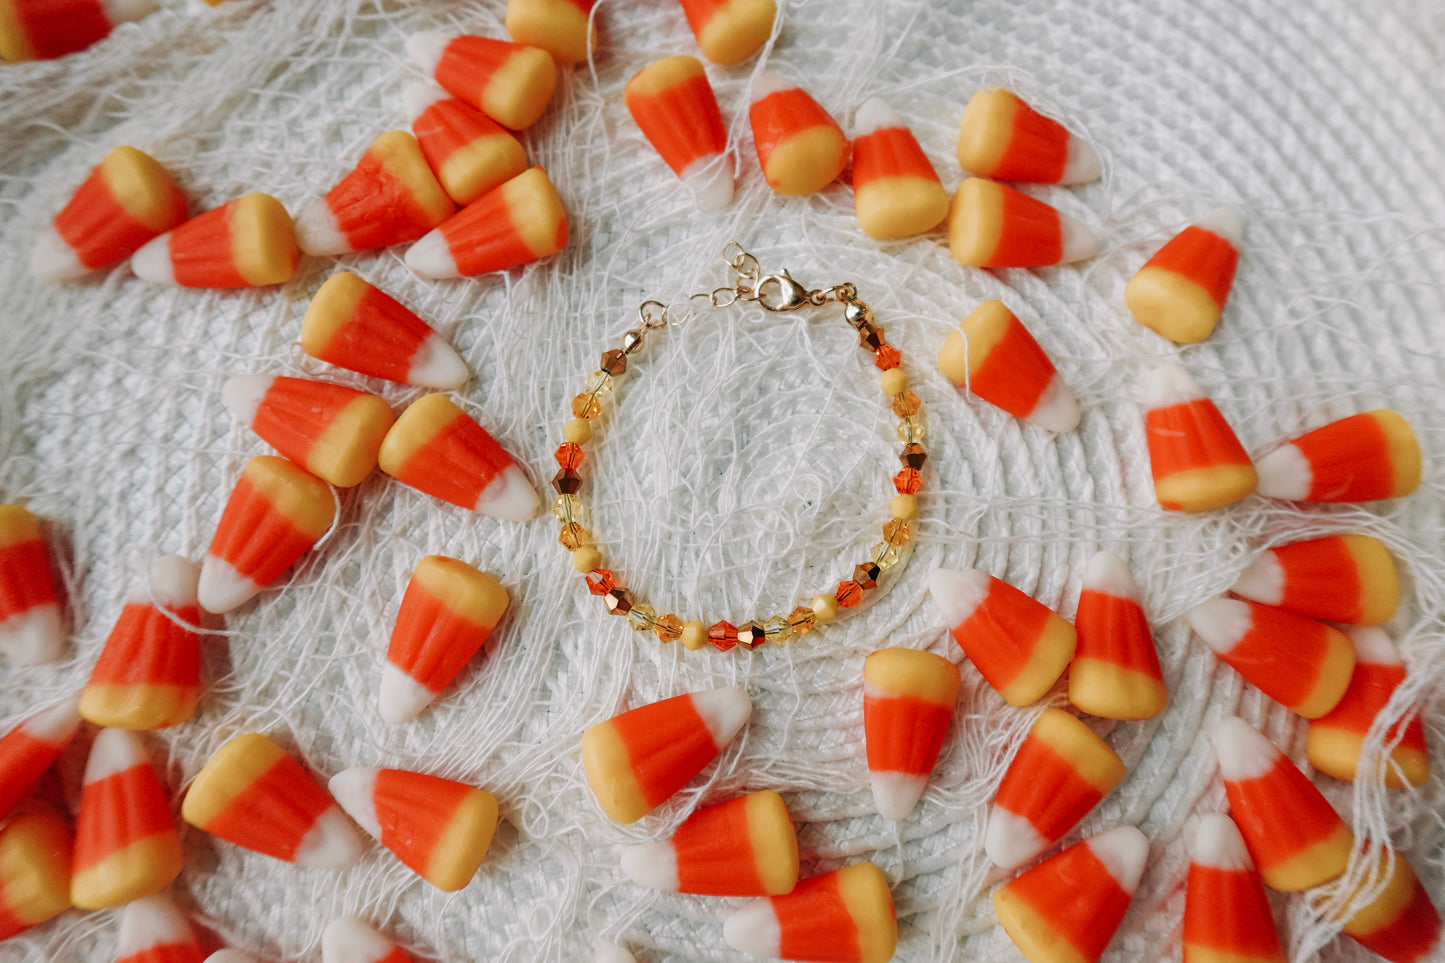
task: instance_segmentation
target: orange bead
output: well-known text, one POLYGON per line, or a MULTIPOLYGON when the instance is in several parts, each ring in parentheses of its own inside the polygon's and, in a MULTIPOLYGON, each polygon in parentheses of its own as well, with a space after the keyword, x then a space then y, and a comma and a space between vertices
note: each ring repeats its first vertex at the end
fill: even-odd
POLYGON ((622 871, 639 884, 663 891, 722 896, 768 896, 789 893, 797 883, 799 866, 796 834, 788 811, 780 796, 769 789, 699 810, 683 822, 669 840, 625 847, 621 859, 622 871))
POLYGON ((1408 861, 1396 851, 1377 850, 1371 869, 1364 874, 1349 904, 1355 906, 1360 890, 1377 887, 1383 879, 1383 887, 1376 896, 1341 919, 1343 932, 1365 948, 1392 963, 1425 963, 1441 945, 1441 921, 1438 911, 1408 861))
POLYGON ((1096 234, 1082 223, 1044 203, 1004 185, 978 178, 968 178, 963 181, 951 200, 948 218, 949 245, 954 258, 964 266, 990 267, 1029 267, 1065 264, 1093 257, 1101 245, 1096 234))
POLYGON ((1197 826, 1188 874, 1183 929, 1183 963, 1287 963, 1264 889, 1237 826, 1225 815, 1213 813, 1202 816, 1197 826))
POLYGON ((162 893, 129 903, 121 910, 119 929, 116 939, 116 963, 203 963, 207 958, 207 954, 185 915, 180 912, 168 896, 162 893))
POLYGON ((1073 627, 1053 611, 1004 582, 976 569, 962 572, 939 569, 929 575, 928 587, 935 606, 962 649, 985 679, 1007 701, 1016 706, 1029 705, 1041 698, 1056 682, 1074 655, 1077 639, 1073 627))
POLYGON ((1155 370, 1146 389, 1146 435, 1156 495, 1163 509, 1194 512, 1230 505, 1254 491, 1258 480, 1254 465, 1216 405, 1182 367, 1168 362, 1155 370))
POLYGON ((762 71, 754 81, 749 115, 759 162, 766 180, 776 193, 787 195, 805 195, 818 191, 836 179, 849 161, 849 144, 840 127, 812 97, 792 82, 774 71, 762 71))
POLYGON ((1087 815, 1122 779, 1126 769, 1116 753, 1077 718, 1062 710, 1049 707, 1037 718, 1001 781, 990 816, 985 838, 985 850, 994 863, 1004 869, 1014 869, 1047 849, 1087 815))
POLYGON ((897 921, 892 896, 882 872, 868 861, 803 880, 788 894, 761 900, 732 913, 724 922, 724 938, 728 945, 744 953, 788 960, 840 963, 885 963, 895 956, 897 941, 897 921))
POLYGON ((71 698, 27 717, 0 738, 0 820, 5 817, 59 757, 73 737, 81 721, 78 709, 78 699, 71 698))
POLYGON ((97 725, 135 730, 166 728, 191 717, 199 695, 200 643, 200 608, 197 600, 198 566, 181 556, 168 556, 153 562, 143 583, 132 592, 99 657, 78 705, 81 716, 97 725))
POLYGON ((198 587, 199 604, 208 611, 222 613, 241 605, 281 575, 329 529, 335 518, 335 499, 326 484, 282 457, 256 456, 247 463, 227 503, 203 564, 198 587))
POLYGON ((587 61, 589 49, 596 47, 597 37, 595 27, 589 22, 594 0, 508 0, 504 25, 514 41, 546 50, 558 62, 571 64, 587 61))
POLYGON ((1208 337, 1216 325, 1232 285, 1237 263, 1242 224, 1239 214, 1231 208, 1220 208, 1186 229, 1161 248, 1128 283, 1124 294, 1126 305, 1138 321, 1176 343, 1196 343, 1208 337))
POLYGON ((296 268, 298 253, 292 220, 280 202, 265 193, 251 193, 197 216, 146 243, 133 254, 130 265, 137 276, 147 281, 197 288, 233 288, 278 284, 290 279, 296 268))
POLYGON ((1019 319, 999 299, 982 303, 945 340, 938 357, 940 368, 954 383, 1015 416, 1055 432, 1070 432, 1077 426, 1081 412, 1071 390, 1058 375, 1053 364, 1019 319))
POLYGON ((960 164, 965 171, 980 177, 1029 182, 1074 184, 1096 180, 1101 174, 1100 159, 1092 146, 1053 120, 1037 113, 1026 102, 1010 91, 999 88, 977 92, 965 109, 958 136, 957 151, 960 164))
POLYGON ((886 648, 871 653, 864 661, 864 724, 868 767, 874 801, 881 815, 894 821, 906 818, 920 798, 938 758, 954 710, 961 681, 957 667, 946 659, 928 652, 899 648, 886 648))
POLYGON ((126 259, 148 241, 186 220, 186 198, 167 172, 152 157, 128 145, 113 148, 78 189, 31 252, 30 268, 33 275, 46 281, 77 277, 126 259))
POLYGON ((335 870, 348 869, 360 857, 360 840, 329 794, 288 754, 264 735, 253 733, 235 737, 215 753, 193 780, 182 805, 182 819, 210 834, 256 852, 304 867, 335 870))
POLYGON ((852 178, 856 212, 861 229, 870 237, 888 239, 912 236, 935 228, 947 215, 948 199, 936 172, 903 119, 883 100, 873 97, 859 108, 854 121, 852 178))
POLYGON ((1077 649, 1069 674, 1069 701, 1088 714, 1123 720, 1154 718, 1167 707, 1168 697, 1149 625, 1140 604, 1138 587, 1123 560, 1109 552, 1099 552, 1087 564, 1075 622, 1077 649))
POLYGON ((600 805, 618 823, 634 823, 663 803, 704 768, 719 754, 749 719, 752 703, 742 687, 728 687, 681 695, 632 709, 588 729, 582 738, 582 757, 590 786, 600 805))
POLYGON ((521 130, 533 124, 546 109, 556 85, 556 67, 551 55, 541 48, 472 35, 447 36, 438 32, 412 34, 406 41, 407 56, 438 84, 507 128, 521 130))
POLYGON ((412 958, 375 930, 356 918, 344 917, 333 920, 324 930, 322 938, 322 963, 412 963, 412 958))
POLYGON ((1266 884, 1279 891, 1294 892, 1321 885, 1342 875, 1348 863, 1354 836, 1311 781, 1259 732, 1239 718, 1233 717, 1221 721, 1214 730, 1214 742, 1220 770, 1234 819, 1266 884))
POLYGON ((0 59, 13 63, 41 59, 54 59, 82 50, 107 37, 118 24, 143 18, 158 9, 154 0, 18 0, 0 0, 0 59))
POLYGON ((1382 542, 1369 536, 1354 534, 1313 539, 1277 546, 1266 551, 1244 571, 1229 591, 1246 598, 1312 618, 1356 625, 1380 625, 1390 620, 1397 610, 1400 594, 1398 575, 1392 558, 1382 542))
POLYGON ((19 815, 0 827, 0 941, 6 940, 50 919, 71 907, 70 890, 73 838, 69 827, 63 817, 48 811, 38 810, 19 815))
POLYGON ((680 0, 686 19, 704 54, 712 63, 726 66, 748 58, 765 43, 771 34, 776 13, 775 0, 680 0))
MULTIPOLYGON (((515 136, 491 119, 460 99, 431 84, 407 84, 403 96, 417 142, 428 164, 451 199, 461 205, 468 204, 527 169, 525 150, 515 136)), ((548 0, 564 4, 568 0, 548 0)))
POLYGON ((406 131, 394 130, 382 134, 372 143, 354 169, 319 201, 304 210, 295 221, 295 238, 300 249, 310 255, 332 255, 385 246, 419 238, 454 214, 456 207, 433 174, 414 136, 406 131))
POLYGON ((427 280, 472 276, 528 264, 561 251, 568 241, 568 221, 556 190, 541 167, 532 167, 479 198, 410 247, 404 260, 417 276, 427 280))
POLYGON ((63 642, 59 597, 51 572, 48 552, 36 519, 19 504, 0 505, 0 654, 21 665, 34 665, 51 662, 59 658, 63 642))
POLYGON ((416 567, 398 611, 380 687, 379 710, 384 720, 395 725, 415 718, 480 650, 509 605, 506 591, 494 578, 461 561, 440 556, 427 556, 416 567))
POLYGON ((1420 447, 1409 422, 1390 409, 1378 409, 1336 421, 1308 433, 1263 457, 1259 463, 1259 493, 1267 497, 1314 502, 1341 502, 1382 500, 1410 495, 1419 485, 1423 468, 1420 447))
POLYGON ((704 210, 717 210, 727 207, 732 201, 734 185, 731 164, 726 155, 727 137, 715 95, 701 63, 691 56, 681 55, 654 62, 631 78, 624 91, 624 100, 629 112, 649 142, 673 171, 693 192, 704 210))

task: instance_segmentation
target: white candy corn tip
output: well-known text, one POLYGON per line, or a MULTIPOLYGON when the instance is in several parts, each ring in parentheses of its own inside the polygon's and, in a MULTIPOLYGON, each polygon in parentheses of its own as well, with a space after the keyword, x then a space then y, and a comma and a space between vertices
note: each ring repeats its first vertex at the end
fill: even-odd
POLYGON ((478 512, 508 521, 525 521, 536 517, 541 505, 540 497, 523 472, 515 465, 509 465, 492 480, 478 497, 474 509, 478 512))
POLYGON ((354 917, 339 917, 326 926, 322 938, 322 963, 377 963, 394 951, 395 945, 369 926, 354 917))
POLYGON ((20 726, 28 736, 38 741, 56 745, 67 743, 78 729, 81 719, 78 708, 79 704, 79 696, 74 696, 40 712, 22 722, 20 726))
POLYGON ((307 868, 335 870, 347 869, 358 861, 362 852, 362 844, 356 833, 339 808, 333 805, 319 816, 298 845, 293 861, 296 865, 307 868))
POLYGON ((1217 723, 1212 734, 1221 777, 1226 781, 1235 782, 1263 777, 1273 769, 1282 753, 1262 734, 1239 717, 1229 717, 1217 723))
POLYGON ((209 612, 220 614, 231 611, 259 593, 263 587, 248 577, 242 575, 228 562, 208 553, 202 564, 198 583, 197 594, 200 606, 209 612))
POLYGON ((636 957, 624 948, 613 946, 604 946, 599 948, 595 957, 595 963, 637 963, 636 957))
POLYGON ((1084 589, 1100 593, 1112 597, 1125 599, 1139 603, 1139 592, 1137 584, 1124 560, 1115 553, 1105 550, 1095 554, 1086 565, 1082 583, 1084 589))
POLYGON ((456 278, 461 276, 446 238, 441 229, 437 227, 415 242, 405 255, 404 260, 407 266, 422 280, 432 280, 456 278))
POLYGON ((1059 212, 1059 218, 1061 234, 1061 249, 1060 264, 1066 264, 1088 259, 1094 257, 1101 248, 1100 238, 1093 230, 1069 215, 1059 212))
POLYGON ((340 807, 373 838, 380 839, 381 829, 375 807, 375 790, 379 770, 374 768, 351 768, 338 773, 329 780, 327 788, 340 807))
POLYGON ((67 280, 85 275, 90 271, 80 261, 74 249, 63 238, 53 226, 48 227, 37 240, 32 250, 29 265, 31 274, 38 279, 48 281, 67 280))
POLYGON ((124 959, 167 944, 194 944, 195 935, 187 919, 175 906, 169 897, 163 894, 155 894, 124 904, 120 914, 119 930, 116 940, 116 959, 124 959))
POLYGON ((995 805, 990 814, 989 821, 985 834, 984 848, 987 855, 1000 868, 1010 870, 1020 866, 1049 847, 1052 843, 1042 836, 1033 825, 1024 817, 995 805))
POLYGON ((378 711, 384 721, 393 726, 411 721, 436 698, 436 694, 408 675, 399 667, 389 662, 384 665, 378 695, 378 711))
POLYGON ((449 35, 434 31, 426 31, 413 34, 405 40, 405 50, 408 58, 426 74, 431 75, 435 70, 446 48, 453 38, 449 35))
POLYGON ((1132 895, 1136 889, 1147 860, 1149 849, 1149 840, 1140 830, 1131 826, 1120 826, 1088 839, 1085 843, 1122 889, 1132 895))
POLYGON ((407 82, 403 89, 403 103, 409 122, 413 123, 428 109, 434 104, 442 100, 449 99, 451 95, 441 87, 429 83, 407 82))
POLYGON ((138 278, 156 283, 176 285, 169 246, 171 234, 167 232, 149 241, 137 250, 130 259, 131 269, 138 278))
POLYGON ((927 787, 928 777, 923 775, 898 772, 870 772, 870 784, 876 807, 883 818, 896 822, 905 819, 913 810, 927 787))
POLYGON ((1191 859, 1193 863, 1205 867, 1232 872, 1253 870, 1254 866, 1238 827, 1228 816, 1218 813, 1209 813, 1200 818, 1195 829, 1191 859))
POLYGON ((855 115, 853 129, 853 139, 867 136, 883 129, 907 127, 905 120, 882 99, 875 96, 864 102, 858 109, 855 115))
POLYGON ((1150 411, 1172 406, 1207 397, 1202 388, 1182 366, 1172 363, 1165 363, 1156 368, 1151 374, 1145 388, 1145 404, 1150 411))
POLYGON ((83 785, 89 785, 100 780, 143 764, 149 765, 149 758, 139 737, 134 732, 103 727, 97 735, 92 745, 83 776, 83 785))
POLYGON ((16 614, 0 622, 0 653, 16 664, 32 666, 50 663, 59 658, 63 644, 62 625, 59 608, 54 602, 47 602, 16 614))
POLYGON ((1186 621, 1196 634, 1217 654, 1228 655, 1250 630, 1253 622, 1251 609, 1247 603, 1235 599, 1217 598, 1199 604, 1185 613, 1186 621))
POLYGON ((1398 666, 1403 664, 1397 648, 1384 630, 1377 627, 1367 627, 1351 626, 1343 629, 1355 647, 1357 664, 1389 666, 1398 666))
POLYGON ((301 251, 312 256, 337 255, 352 252, 354 248, 345 234, 341 231, 333 213, 325 201, 321 200, 314 203, 301 212, 294 222, 295 239, 301 251))
POLYGON ((959 571, 939 568, 928 574, 927 586, 935 607, 949 628, 954 628, 966 621, 989 594, 993 578, 986 573, 978 570, 959 571))
POLYGON ((671 842, 651 842, 623 848, 620 859, 621 869, 632 880, 646 887, 665 892, 676 892, 680 885, 678 876, 676 854, 671 842))
POLYGON ((1059 184, 1075 184, 1091 182, 1098 179, 1102 173, 1101 159, 1092 144, 1078 136, 1071 134, 1068 144, 1066 163, 1059 184))
POLYGON ((1285 584, 1285 572, 1274 551, 1266 551, 1245 569, 1231 587, 1230 591, 1251 600, 1265 604, 1277 606, 1283 600, 1285 584))
POLYGON ((464 361, 451 345, 440 334, 432 333, 422 343, 413 356, 407 376, 407 383, 412 385, 440 389, 451 389, 459 387, 469 379, 471 374, 464 361))
POLYGON ((252 374, 232 376, 223 384, 221 395, 222 403, 245 425, 249 427, 253 424, 259 408, 275 381, 273 376, 252 374))
POLYGON ((1081 411, 1076 399, 1071 390, 1059 375, 1055 373, 1026 420, 1048 430, 1059 433, 1068 433, 1078 426, 1081 416, 1081 411))
POLYGON ((149 567, 144 585, 139 587, 132 595, 130 601, 152 604, 171 609, 197 605, 200 568, 189 559, 179 555, 168 555, 153 561, 149 567))
POLYGON ((248 954, 232 949, 222 949, 207 957, 204 963, 259 963, 256 959, 248 954))
POLYGON ((1243 224, 1242 216, 1236 209, 1225 206, 1213 210, 1195 222, 1195 226, 1215 234, 1237 249, 1242 238, 1243 224))
POLYGON ((691 693, 692 705, 707 727, 718 749, 725 747, 749 720, 752 708, 751 700, 745 688, 738 686, 733 686, 691 693))
POLYGON ((723 935, 726 943, 739 952, 765 957, 776 958, 780 956, 781 926, 770 899, 760 899, 730 914, 724 921, 723 935))
POLYGON ((1290 500, 1299 500, 1308 497, 1313 483, 1313 471, 1310 462, 1299 448, 1291 443, 1271 452, 1255 462, 1259 480, 1256 491, 1262 496, 1290 500))
POLYGON ((699 158, 683 170, 681 177, 684 184, 695 196, 701 209, 711 211, 722 210, 731 205, 734 194, 734 181, 730 161, 724 153, 713 156, 699 158))
POLYGON ((153 0, 101 0, 107 16, 112 24, 137 21, 155 12, 158 8, 158 4, 153 0))
POLYGON ((753 83, 750 103, 755 103, 777 92, 796 89, 798 85, 778 72, 770 70, 764 70, 758 74, 753 83))

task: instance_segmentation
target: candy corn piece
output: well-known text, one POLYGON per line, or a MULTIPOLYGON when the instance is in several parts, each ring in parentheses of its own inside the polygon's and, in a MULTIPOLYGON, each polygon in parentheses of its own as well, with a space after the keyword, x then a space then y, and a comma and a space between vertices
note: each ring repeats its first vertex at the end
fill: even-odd
POLYGON ((70 907, 70 884, 73 838, 65 820, 52 812, 39 810, 22 814, 0 828, 0 942, 52 918, 70 907))
POLYGON ((292 757, 264 735, 252 733, 233 738, 214 754, 193 781, 182 804, 182 817, 187 823, 244 848, 307 868, 339 870, 352 866, 360 856, 360 842, 354 830, 331 798, 292 757))
POLYGON ((633 823, 654 810, 709 764, 747 722, 753 705, 742 687, 726 687, 678 696, 632 709, 586 730, 582 740, 582 756, 589 783, 601 807, 618 823, 633 823))
POLYGON ((1392 963, 1425 963, 1441 944, 1441 921, 1438 911, 1407 860, 1394 850, 1381 850, 1375 860, 1375 866, 1361 881, 1361 888, 1377 886, 1383 877, 1385 885, 1376 897, 1341 921, 1343 932, 1367 949, 1392 963))
POLYGON ((978 178, 968 178, 963 181, 951 200, 948 217, 949 244, 953 256, 961 265, 993 268, 1046 266, 1070 263, 1093 257, 1101 245, 1096 234, 1082 223, 1044 203, 1005 185, 978 178))
POLYGON ((485 430, 442 394, 430 394, 412 404, 396 422, 382 444, 379 459, 381 469, 407 485, 458 506, 508 520, 526 520, 535 517, 541 498, 509 455, 485 430))
POLYGON ((788 960, 840 963, 885 963, 894 957, 897 941, 897 923, 892 897, 882 872, 872 862, 863 862, 801 881, 790 893, 757 901, 731 914, 724 922, 724 940, 739 952, 788 960))
POLYGON ((316 293, 303 319, 300 343, 303 350, 315 358, 357 372, 402 383, 434 388, 457 388, 469 378, 469 370, 450 344, 404 305, 354 274, 342 272, 328 279, 316 293))
POLYGON ((547 51, 537 47, 471 35, 448 36, 433 32, 413 34, 406 42, 407 55, 434 81, 455 96, 477 108, 502 125, 513 130, 521 130, 535 122, 546 109, 555 88, 556 70, 552 57, 547 51))
POLYGON ((51 662, 59 657, 62 644, 62 627, 58 594, 51 574, 48 554, 36 519, 22 505, 0 505, 0 654, 21 665, 34 665, 51 662))
POLYGON ((1101 174, 1100 158, 1089 143, 1073 135, 1059 123, 1036 112, 1023 100, 1007 89, 999 88, 977 92, 965 108, 957 143, 958 160, 964 170, 978 177, 1027 182, 1074 184, 1096 180, 1101 174))
POLYGON ((1147 859, 1149 842, 1142 832, 1131 826, 1120 826, 1076 844, 1014 879, 994 893, 992 900, 997 918, 1012 941, 1031 963, 1093 963, 1101 957, 1128 909, 1147 859))
POLYGON ((772 896, 791 892, 797 883, 799 867, 796 835, 789 812, 780 796, 768 789, 699 810, 680 825, 670 840, 624 847, 621 864, 624 873, 636 882, 660 891, 723 896, 772 896))
POLYGON ((719 65, 734 64, 750 56, 764 44, 771 34, 776 13, 774 0, 680 0, 686 19, 704 54, 712 62, 719 65))
MULTIPOLYGON (((403 90, 403 99, 421 152, 447 194, 458 204, 468 204, 526 170, 528 165, 524 148, 510 132, 466 103, 432 84, 408 84, 403 90)), ((569 0, 552 0, 565 5, 569 0)))
POLYGON ((380 397, 339 385, 306 379, 260 375, 244 375, 230 378, 222 388, 222 402, 245 424, 280 453, 324 481, 342 488, 359 484, 376 466, 381 443, 395 420, 390 408, 380 397))
POLYGON ((186 220, 186 198, 167 172, 152 157, 128 145, 113 148, 79 188, 32 250, 30 264, 32 275, 47 281, 77 277, 128 258, 146 242, 186 220))
POLYGON ((73 737, 81 721, 77 707, 78 699, 71 698, 34 714, 21 722, 0 738, 0 819, 4 818, 16 804, 62 753, 73 737))
POLYGON ((1237 716, 1220 721, 1213 733, 1220 771, 1235 821, 1266 885, 1286 893, 1303 890, 1334 880, 1346 870, 1354 836, 1320 792, 1267 738, 1237 716))
POLYGON ((1213 401, 1180 365, 1167 363, 1154 370, 1146 389, 1146 435, 1156 495, 1163 509, 1197 512, 1232 504, 1254 491, 1259 477, 1247 453, 1213 401))
POLYGON ((982 303, 945 340, 938 357, 940 368, 952 381, 1011 414, 1052 431, 1069 432, 1077 426, 1081 412, 1071 390, 1058 375, 1051 361, 1017 317, 999 299, 982 303))
POLYGON ((932 653, 900 648, 875 650, 864 661, 864 721, 868 766, 873 797, 880 814, 893 821, 905 819, 919 800, 935 765, 954 710, 960 685, 960 673, 953 663, 932 653))
POLYGON ((1342 502, 1382 500, 1410 495, 1420 484, 1422 468, 1421 450, 1409 422, 1391 409, 1378 409, 1342 419, 1307 433, 1259 460, 1259 493, 1268 497, 1313 502, 1342 502))
MULTIPOLYGON (((1319 771, 1346 781, 1356 781, 1365 739, 1375 720, 1407 675, 1395 646, 1379 628, 1351 628, 1346 631, 1354 647, 1356 658, 1353 674, 1343 696, 1333 710, 1310 722, 1306 748, 1308 760, 1319 771)), ((1416 707, 1405 718, 1390 727, 1382 739, 1387 751, 1384 779, 1385 786, 1422 785, 1429 776, 1429 763, 1423 723, 1416 707)))
POLYGON ((1354 648, 1343 633, 1322 623, 1257 603, 1223 598, 1205 601, 1185 613, 1189 625, 1221 660, 1232 666, 1249 682, 1292 711, 1308 719, 1316 719, 1331 711, 1341 701, 1355 667, 1354 648))
POLYGON ((292 220, 282 204, 268 194, 252 193, 201 214, 146 243, 133 254, 130 265, 137 276, 148 281, 197 288, 233 288, 278 284, 292 278, 299 257, 292 220))
POLYGON ((77 821, 70 895, 75 906, 87 909, 115 906, 161 891, 179 875, 182 867, 182 851, 164 791, 138 735, 123 730, 103 728, 94 741, 85 771, 77 821))
POLYGON ((714 93, 701 63, 691 56, 679 55, 654 62, 631 78, 624 91, 625 104, 644 135, 668 165, 696 196, 701 207, 707 210, 720 210, 731 204, 734 188, 731 164, 726 156, 727 136, 714 93))
POLYGON ((384 720, 394 725, 410 721, 435 699, 485 643, 509 605, 507 592, 494 578, 459 560, 440 556, 426 556, 417 564, 398 611, 380 687, 379 712, 384 720))
POLYGON ((596 46, 596 28, 589 22, 594 0, 508 0, 505 18, 505 27, 514 41, 543 49, 559 62, 571 64, 587 61, 589 48, 596 46))
POLYGON ((1398 607, 1400 592, 1396 566, 1386 547, 1378 540, 1366 535, 1351 534, 1307 540, 1279 546, 1266 551, 1242 573, 1230 591, 1246 598, 1312 618, 1356 625, 1378 626, 1390 620, 1398 607))
POLYGON ((301 251, 311 255, 332 255, 385 246, 419 238, 455 213, 455 205, 434 176, 414 137, 406 131, 394 130, 384 133, 373 142, 354 169, 319 201, 304 210, 295 221, 295 239, 301 251))
POLYGON ((1264 890, 1237 825, 1224 814, 1213 813, 1202 816, 1195 831, 1191 861, 1188 873, 1183 929, 1183 963, 1287 963, 1264 890))
POLYGON ((1186 229, 1163 246, 1127 284, 1124 295, 1126 305, 1137 320, 1175 343, 1196 343, 1205 339, 1215 328, 1232 285, 1237 264, 1242 222, 1239 213, 1230 208, 1219 208, 1186 229))
POLYGON ((818 191, 836 179, 846 165, 849 157, 849 144, 840 127, 812 97, 791 81, 773 71, 763 71, 755 78, 749 115, 758 159, 766 180, 776 193, 787 195, 805 195, 818 191))
POLYGON ((285 571, 329 529, 335 517, 335 500, 325 483, 285 459, 272 456, 256 456, 248 462, 224 510, 201 571, 197 594, 202 608, 215 613, 227 612, 248 600, 285 571))
POLYGON ((508 269, 536 261, 561 251, 568 239, 568 221, 556 190, 541 167, 532 167, 482 196, 412 245, 404 260, 418 277, 427 280, 468 276, 508 269))
POLYGON ((1069 701, 1084 712, 1105 718, 1132 720, 1152 718, 1167 708, 1168 698, 1151 630, 1139 601, 1139 588, 1122 559, 1110 552, 1098 552, 1086 566, 1075 622, 1077 649, 1069 674, 1069 701))
POLYGON ((154 0, 3 0, 0 4, 0 59, 14 63, 40 59, 53 59, 85 49, 106 37, 120 23, 139 20, 158 9, 154 0))
POLYGON ((992 808, 985 837, 985 849, 991 860, 1002 869, 1015 869, 1057 842, 1108 794, 1122 779, 1126 769, 1114 750, 1070 713, 1050 706, 1037 718, 1004 776, 992 808))
POLYGON ((1060 677, 1075 653, 1076 639, 1074 628, 1050 609, 1002 581, 978 570, 960 571, 937 569, 929 575, 928 586, 933 602, 961 648, 985 678, 1007 702, 1017 706, 1029 705, 1041 698, 1060 677))
POLYGON ((166 894, 155 894, 127 904, 121 911, 116 947, 116 963, 203 963, 207 954, 186 917, 179 911, 166 894))
POLYGON ((936 227, 947 215, 948 199, 936 172, 903 119, 883 100, 873 97, 859 108, 854 120, 852 177, 856 212, 861 229, 870 237, 885 239, 906 237, 922 233, 936 227))
POLYGON ((348 815, 410 868, 439 889, 450 892, 462 889, 469 883, 482 862, 498 823, 497 800, 486 791, 444 778, 404 770, 351 768, 336 774, 328 783, 329 790, 348 815))
POLYGON ((145 583, 133 590, 106 642, 79 702, 80 715, 97 725, 122 729, 157 729, 175 725, 191 717, 199 695, 200 640, 198 631, 200 612, 197 600, 198 566, 181 556, 166 556, 151 563, 145 583))
POLYGON ((324 930, 322 940, 322 963, 411 963, 411 958, 378 932, 356 918, 342 917, 333 920, 324 930))

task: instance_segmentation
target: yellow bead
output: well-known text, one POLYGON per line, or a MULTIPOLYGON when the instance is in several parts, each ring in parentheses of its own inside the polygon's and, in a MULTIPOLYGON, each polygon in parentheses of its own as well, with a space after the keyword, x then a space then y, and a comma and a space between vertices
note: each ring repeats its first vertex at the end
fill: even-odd
POLYGON ((895 497, 890 504, 890 511, 894 518, 905 520, 912 520, 918 516, 918 505, 916 496, 911 494, 902 494, 895 497))
POLYGON ((820 624, 832 622, 836 619, 838 610, 836 596, 820 595, 813 600, 813 609, 816 622, 820 624))
POLYGON ((601 552, 593 545, 584 545, 575 550, 572 561, 576 571, 584 574, 593 571, 601 565, 601 552))
POLYGON ((680 641, 687 649, 695 651, 707 645, 707 628, 701 621, 691 621, 684 624, 681 630, 680 641))
POLYGON ((590 423, 586 419, 576 418, 566 424, 564 432, 567 441, 577 444, 584 444, 591 440, 592 430, 590 423))
POLYGON ((890 398, 895 397, 908 389, 909 379, 907 372, 901 368, 893 368, 884 372, 881 379, 882 391, 890 398))

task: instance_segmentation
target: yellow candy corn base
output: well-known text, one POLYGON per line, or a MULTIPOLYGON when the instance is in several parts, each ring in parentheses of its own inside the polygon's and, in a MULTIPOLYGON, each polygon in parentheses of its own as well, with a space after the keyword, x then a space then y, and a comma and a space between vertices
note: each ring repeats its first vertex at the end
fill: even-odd
POLYGON ((1190 344, 1202 341, 1212 333, 1220 317, 1220 308, 1202 286, 1175 272, 1146 266, 1130 280, 1125 290, 1125 303, 1137 321, 1176 343, 1190 344))
POLYGON ((1028 662, 1009 683, 999 690, 1001 696, 1012 705, 1019 706, 1031 705, 1043 697, 1059 678, 1074 656, 1077 640, 1073 627, 1059 616, 1052 615, 1035 644, 1028 662))
POLYGON ((1355 838, 1349 829, 1341 825, 1326 839, 1302 851, 1289 860, 1267 868, 1261 867, 1261 875, 1268 886, 1283 892, 1297 892, 1331 881, 1343 873, 1348 863, 1355 838))
POLYGON ((198 701, 198 692, 195 688, 173 685, 90 685, 82 692, 78 711, 86 720, 103 727, 133 730, 151 730, 173 726, 191 717, 198 701))
POLYGON ((1258 475, 1253 466, 1239 465, 1223 465, 1177 472, 1155 482, 1156 495, 1161 506, 1173 510, 1189 512, 1198 512, 1233 504, 1253 492, 1258 484, 1258 475))
POLYGON ((1102 660, 1083 657, 1074 660, 1069 670, 1069 701, 1083 712, 1115 720, 1140 720, 1155 717, 1168 706, 1168 693, 1162 682, 1152 676, 1102 660))
POLYGON ((470 793, 458 807, 440 838, 434 854, 428 863, 423 878, 445 892, 453 892, 464 888, 475 875, 483 860, 495 831, 498 820, 498 807, 495 797, 483 790, 478 789, 470 793))
MULTIPOLYGON (((1306 752, 1310 764, 1320 771, 1340 780, 1353 782, 1357 777, 1364 741, 1363 737, 1354 732, 1322 726, 1317 722, 1312 722, 1308 733, 1306 752)), ((1389 754, 1384 773, 1384 784, 1391 788, 1423 785, 1429 776, 1429 761, 1427 755, 1411 748, 1397 745, 1389 754)))
POLYGON ((161 891, 179 875, 182 868, 182 854, 178 837, 171 831, 135 842, 93 865, 74 873, 71 883, 71 898, 75 906, 84 909, 94 909, 117 906, 161 891))
POLYGON ((631 759, 614 726, 609 721, 594 726, 585 732, 582 742, 582 756, 588 780, 602 808, 614 820, 625 825, 635 822, 652 811, 633 775, 631 759))

